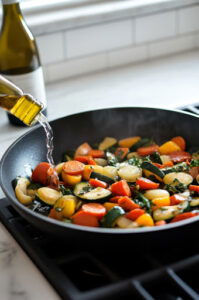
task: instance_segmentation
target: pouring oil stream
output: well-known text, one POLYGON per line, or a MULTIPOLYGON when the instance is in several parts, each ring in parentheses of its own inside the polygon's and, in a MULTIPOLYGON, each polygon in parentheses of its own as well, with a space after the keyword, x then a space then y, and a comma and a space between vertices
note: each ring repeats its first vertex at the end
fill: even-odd
MULTIPOLYGON (((35 100, 32 96, 28 94, 24 94, 23 91, 7 79, 0 75, 0 107, 1 107, 9 112, 26 124, 27 126, 31 126, 38 122, 40 123, 44 130, 46 135, 46 141, 47 153, 46 157, 53 171, 55 166, 52 154, 53 154, 54 145, 53 144, 53 131, 46 117, 42 114, 43 106, 40 102, 35 100)), ((58 179, 58 176, 54 170, 50 176, 58 179)))

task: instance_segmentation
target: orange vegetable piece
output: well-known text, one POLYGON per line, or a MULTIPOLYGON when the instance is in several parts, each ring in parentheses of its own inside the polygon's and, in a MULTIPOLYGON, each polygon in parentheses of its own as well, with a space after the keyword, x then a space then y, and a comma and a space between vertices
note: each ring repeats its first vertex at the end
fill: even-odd
POLYGON ((45 185, 47 184, 48 176, 48 172, 47 174, 49 167, 50 169, 50 164, 46 162, 41 162, 41 163, 37 165, 35 169, 33 170, 32 175, 32 181, 35 182, 41 183, 41 184, 45 185))
POLYGON ((182 196, 177 194, 173 194, 175 195, 170 196, 170 205, 176 205, 180 203, 186 199, 182 196))
POLYGON ((99 219, 100 219, 106 214, 106 210, 104 206, 98 203, 88 203, 83 205, 82 206, 82 211, 86 212, 98 218, 99 219))
POLYGON ((137 149, 137 153, 141 156, 146 156, 151 154, 155 152, 158 152, 159 150, 159 146, 157 145, 150 145, 152 146, 142 147, 141 147, 137 149))
POLYGON ((169 154, 171 160, 175 163, 186 161, 191 159, 191 154, 187 152, 183 151, 176 151, 169 154))
POLYGON ((199 193, 199 186, 197 185, 190 185, 189 188, 190 191, 193 191, 199 193))
POLYGON ((90 213, 80 210, 82 211, 79 211, 71 217, 72 220, 74 224, 85 226, 96 227, 100 226, 99 225, 99 223, 97 217, 90 214, 90 213))
POLYGON ((62 220, 63 216, 62 211, 59 212, 55 210, 57 209, 53 208, 50 210, 49 216, 48 214, 48 217, 58 220, 62 220))
POLYGON ((155 222, 155 226, 161 226, 166 224, 166 221, 162 220, 155 222))
POLYGON ((125 196, 131 196, 131 191, 127 182, 125 181, 127 180, 123 180, 116 182, 112 184, 110 188, 112 193, 116 195, 125 196))
POLYGON ((145 213, 145 210, 138 208, 136 208, 132 210, 125 215, 125 217, 133 221, 134 221, 139 217, 145 213))
POLYGON ((63 167, 63 171, 68 174, 71 175, 78 175, 82 174, 85 166, 84 164, 80 162, 75 160, 70 160, 72 161, 68 161, 64 163, 63 167))
POLYGON ((159 149, 160 154, 164 154, 162 155, 166 154, 166 155, 171 153, 175 151, 181 151, 181 149, 176 143, 172 141, 169 141, 165 143, 160 146, 159 149))
POLYGON ((121 139, 118 143, 120 147, 125 147, 129 148, 131 147, 141 139, 139 136, 134 136, 136 137, 131 137, 123 139, 121 139))
POLYGON ((102 158, 106 155, 105 154, 103 150, 90 150, 88 154, 90 156, 94 158, 102 158))
POLYGON ((120 196, 113 196, 115 197, 111 197, 109 200, 109 201, 114 203, 118 203, 118 200, 122 197, 120 196))
POLYGON ((137 204, 130 198, 126 196, 122 197, 121 196, 119 200, 118 201, 118 205, 122 207, 124 210, 129 211, 130 211, 136 208, 140 208, 141 207, 137 204))
POLYGON ((119 206, 118 205, 117 203, 106 202, 103 204, 106 210, 108 211, 115 206, 119 206))
POLYGON ((75 153, 75 157, 77 156, 81 156, 88 155, 89 151, 92 150, 92 149, 88 143, 84 143, 82 144, 77 148, 75 153))
POLYGON ((154 222, 152 218, 149 214, 146 213, 142 215, 136 219, 136 223, 137 222, 139 226, 154 226, 154 222))
POLYGON ((199 213, 187 212, 180 214, 174 217, 170 223, 172 223, 187 219, 188 218, 190 218, 198 215, 199 213))
POLYGON ((62 172, 62 178, 65 184, 70 185, 74 185, 80 182, 82 178, 82 175, 70 175, 66 173, 63 171, 62 172))
POLYGON ((115 152, 115 155, 119 160, 123 160, 129 151, 129 148, 119 147, 118 147, 115 152))
POLYGON ((96 165, 96 163, 94 159, 93 160, 92 156, 77 156, 73 159, 80 162, 81 162, 85 164, 94 165, 96 165))
POLYGON ((141 177, 136 180, 136 184, 139 185, 140 189, 144 190, 149 189, 157 189, 159 187, 159 183, 156 183, 146 178, 142 177, 141 177))
POLYGON ((89 181, 90 185, 91 185, 95 187, 107 188, 108 186, 108 184, 107 183, 100 180, 91 178, 89 181))
POLYGON ((183 152, 186 148, 186 143, 184 138, 180 136, 177 136, 171 139, 171 140, 177 144, 181 149, 183 152))

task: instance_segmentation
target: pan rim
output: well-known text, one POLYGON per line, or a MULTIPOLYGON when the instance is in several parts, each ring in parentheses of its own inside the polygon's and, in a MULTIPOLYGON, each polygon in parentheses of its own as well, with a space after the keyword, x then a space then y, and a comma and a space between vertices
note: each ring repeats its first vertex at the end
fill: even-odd
MULTIPOLYGON (((168 224, 165 226, 157 226, 137 228, 124 229, 114 228, 92 227, 66 223, 44 216, 31 210, 27 207, 19 202, 16 197, 9 193, 4 187, 2 177, 3 179, 3 168, 4 162, 10 150, 23 138, 39 128, 41 128, 41 125, 36 125, 18 138, 9 146, 3 155, 0 162, 0 185, 5 195, 12 204, 16 206, 26 214, 30 214, 34 218, 39 219, 47 224, 50 223, 58 227, 67 228, 80 231, 84 231, 103 234, 136 234, 140 233, 153 232, 165 230, 169 230, 189 224, 197 222, 199 219, 199 215, 188 219, 173 223, 168 224)), ((135 106, 115 106, 113 107, 99 108, 90 110, 80 111, 82 112, 72 114, 50 121, 50 125, 51 124, 65 118, 82 114, 97 111, 121 109, 142 109, 146 110, 146 109, 163 111, 172 112, 188 115, 195 118, 199 119, 199 116, 187 111, 182 111, 178 109, 170 109, 154 107, 149 107, 141 106, 143 107, 135 106)))

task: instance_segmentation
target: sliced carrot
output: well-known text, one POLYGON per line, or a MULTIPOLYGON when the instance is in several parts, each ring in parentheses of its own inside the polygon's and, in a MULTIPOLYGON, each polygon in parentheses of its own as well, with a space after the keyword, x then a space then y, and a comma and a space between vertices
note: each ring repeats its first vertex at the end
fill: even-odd
POLYGON ((161 169, 164 168, 173 166, 175 164, 171 161, 169 161, 163 164, 155 163, 153 162, 152 164, 156 166, 161 169))
POLYGON ((180 136, 177 136, 173 138, 172 137, 171 141, 175 142, 181 149, 183 152, 186 148, 186 143, 184 138, 180 136))
POLYGON ((97 217, 90 214, 90 213, 80 210, 82 211, 79 211, 71 217, 72 220, 74 224, 85 226, 96 227, 100 226, 99 225, 99 223, 97 217))
POLYGON ((199 194, 199 186, 197 185, 189 185, 189 190, 191 191, 198 192, 199 194))
POLYGON ((145 210, 138 208, 136 208, 132 210, 125 215, 125 217, 126 217, 131 220, 134 221, 140 216, 145 213, 145 210))
POLYGON ((77 156, 81 156, 88 155, 89 151, 92 150, 92 149, 88 143, 84 143, 82 144, 77 148, 75 153, 75 157, 77 156))
POLYGON ((102 158, 106 155, 105 154, 103 150, 90 150, 88 154, 90 156, 94 158, 102 158))
POLYGON ((141 177, 136 180, 136 184, 139 185, 140 189, 144 190, 149 189, 157 189, 159 187, 159 183, 156 183, 146 178, 142 177, 141 177))
POLYGON ((37 165, 35 169, 33 170, 32 175, 32 181, 35 182, 41 183, 41 184, 45 185, 47 184, 48 176, 48 172, 47 174, 49 167, 50 169, 50 164, 46 162, 41 162, 41 163, 37 165))
POLYGON ((95 187, 107 188, 108 186, 108 184, 107 183, 97 179, 93 179, 93 178, 89 180, 90 185, 94 186, 95 187))
POLYGON ((131 137, 123 139, 121 139, 118 143, 120 147, 125 147, 129 148, 131 147, 141 139, 139 136, 134 136, 136 137, 131 137))
POLYGON ((118 200, 122 197, 120 196, 115 196, 111 198, 110 197, 109 201, 114 203, 118 203, 118 200))
POLYGON ((186 161, 191 159, 191 154, 187 152, 183 151, 176 151, 169 154, 171 160, 175 163, 186 161))
POLYGON ((96 163, 94 159, 93 160, 92 156, 77 156, 73 159, 80 162, 81 162, 85 164, 94 165, 96 165, 96 163))
POLYGON ((166 221, 163 220, 155 222, 155 226, 161 226, 166 224, 166 221))
POLYGON ((141 207, 137 204, 130 198, 126 196, 122 197, 121 196, 119 200, 118 201, 118 205, 122 207, 124 210, 129 211, 130 211, 136 208, 140 208, 141 207))
POLYGON ((131 196, 131 191, 127 182, 125 181, 127 180, 123 180, 116 182, 112 184, 110 188, 112 193, 116 195, 125 196, 131 196))
POLYGON ((80 162, 75 160, 70 160, 72 161, 65 162, 63 166, 63 172, 64 172, 70 175, 78 175, 82 174, 85 166, 84 164, 80 162))
POLYGON ((50 210, 49 216, 48 214, 48 217, 58 220, 62 220, 63 216, 63 215, 62 211, 59 212, 55 210, 57 209, 53 208, 50 210))
POLYGON ((86 212, 98 218, 99 219, 101 219, 106 213, 106 208, 102 205, 98 203, 88 203, 83 205, 82 206, 82 211, 86 212))
POLYGON ((129 151, 129 148, 119 147, 118 147, 115 152, 115 156, 120 160, 123 160, 126 156, 129 151))
POLYGON ((171 196, 170 199, 170 205, 176 205, 180 203, 186 199, 182 196, 177 194, 175 194, 171 196))
POLYGON ((198 213, 188 212, 184 213, 178 215, 174 217, 170 223, 176 222, 190 218, 198 215, 198 213))
POLYGON ((153 145, 146 147, 141 147, 137 149, 137 153, 141 156, 146 156, 151 154, 155 152, 158 152, 159 150, 159 146, 154 144, 155 145, 153 145))

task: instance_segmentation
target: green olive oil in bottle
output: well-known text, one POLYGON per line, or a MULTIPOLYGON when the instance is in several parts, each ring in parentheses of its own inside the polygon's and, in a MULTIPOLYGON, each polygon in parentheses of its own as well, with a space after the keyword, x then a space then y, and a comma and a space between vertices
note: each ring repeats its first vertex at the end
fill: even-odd
MULTIPOLYGON (((40 62, 38 50, 33 36, 25 22, 20 8, 19 1, 21 0, 2 0, 2 8, 3 14, 0 38, 0 73, 9 80, 21 88, 24 92, 32 95, 37 100, 43 104, 43 107, 46 107, 46 99, 43 75, 41 64, 40 62)), ((25 126, 23 125, 27 122, 22 122, 14 116, 16 114, 12 112, 12 114, 8 113, 8 118, 12 124, 25 126)), ((23 110, 25 107, 24 103, 23 110)), ((45 111, 43 111, 44 115, 45 111)))

